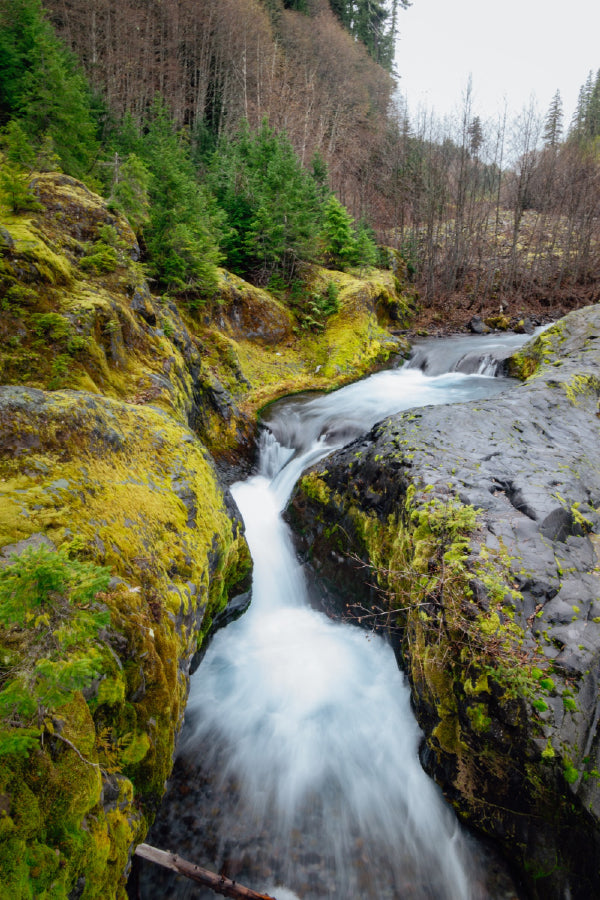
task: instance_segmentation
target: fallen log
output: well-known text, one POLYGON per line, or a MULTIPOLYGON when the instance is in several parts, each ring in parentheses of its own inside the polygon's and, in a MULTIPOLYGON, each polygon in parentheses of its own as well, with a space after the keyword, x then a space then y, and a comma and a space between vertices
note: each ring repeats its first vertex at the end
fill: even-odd
POLYGON ((210 889, 217 894, 237 900, 277 900, 270 895, 259 893, 243 886, 225 877, 198 866, 174 854, 144 843, 137 846, 135 855, 176 872, 210 889))

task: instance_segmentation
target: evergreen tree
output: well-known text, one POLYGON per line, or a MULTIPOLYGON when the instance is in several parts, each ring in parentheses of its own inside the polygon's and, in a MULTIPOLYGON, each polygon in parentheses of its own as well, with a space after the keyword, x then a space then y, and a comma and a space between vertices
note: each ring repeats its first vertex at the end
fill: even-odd
POLYGON ((41 209, 29 186, 31 172, 35 164, 36 154, 20 124, 16 120, 12 120, 7 125, 0 138, 0 146, 4 158, 0 158, 0 198, 8 207, 11 211, 17 213, 41 209))
POLYGON ((0 147, 7 161, 17 167, 26 170, 32 171, 35 165, 36 153, 20 123, 16 119, 12 119, 7 125, 3 131, 0 140, 0 147))
POLYGON ((13 213, 41 210, 42 206, 37 201, 30 188, 30 175, 17 166, 8 162, 0 162, 0 201, 8 207, 13 213))
MULTIPOLYGON (((144 229, 150 269, 163 287, 186 293, 192 306, 197 304, 199 296, 205 295, 216 287, 217 275, 216 267, 222 259, 219 250, 220 223, 221 219, 209 194, 198 182, 183 137, 175 132, 169 113, 159 97, 155 102, 143 137, 139 143, 139 154, 150 176, 148 185, 149 201, 148 222, 144 229)), ((139 160, 129 157, 127 173, 128 191, 134 191, 138 215, 143 215, 145 184, 145 174, 139 160)), ((116 190, 116 202, 128 202, 123 191, 116 190)))
POLYGON ((586 123, 586 129, 587 135, 591 138, 595 138, 600 135, 600 68, 596 75, 590 95, 586 123))
POLYGON ((467 129, 469 153, 473 158, 477 159, 482 146, 484 142, 483 128, 482 127, 480 118, 476 115, 469 124, 467 129))
POLYGON ((558 145, 562 136, 563 126, 563 116, 562 101, 560 91, 557 90, 549 107, 545 122, 543 138, 546 146, 555 149, 558 145))
POLYGON ((374 265, 377 260, 377 248, 365 223, 361 223, 355 229, 354 221, 346 209, 335 196, 331 194, 324 206, 321 239, 326 262, 331 265, 344 269, 348 266, 367 266, 374 265))
POLYGON ((581 87, 579 91, 577 104, 570 128, 570 137, 577 139, 585 139, 587 136, 589 113, 593 89, 593 76, 590 70, 585 83, 581 87))
POLYGON ((399 7, 405 8, 410 5, 409 0, 329 0, 330 7, 341 23, 355 38, 363 43, 372 57, 381 65, 390 71, 393 67, 395 45, 397 33, 397 16, 399 7))
POLYGON ((350 31, 352 24, 353 0, 329 0, 329 4, 332 10, 344 27, 346 27, 350 31))
POLYGON ((324 220, 321 235, 323 243, 323 249, 327 262, 343 266, 352 264, 356 254, 356 241, 353 224, 353 219, 345 208, 335 196, 331 194, 324 207, 324 220))
POLYGON ((97 155, 96 126, 92 113, 91 94, 74 58, 61 44, 44 15, 40 0, 0 0, 0 126, 16 118, 34 147, 40 147, 46 136, 50 136, 65 171, 81 178, 89 172, 97 155))
POLYGON ((150 206, 149 189, 151 177, 147 168, 141 159, 135 154, 131 153, 115 175, 109 199, 109 208, 117 210, 125 216, 136 233, 140 232, 144 225, 148 223, 150 206))
POLYGON ((256 132, 251 132, 247 124, 243 125, 234 137, 222 139, 213 157, 210 168, 209 183, 226 218, 227 225, 222 244, 229 268, 260 283, 265 283, 275 274, 288 280, 293 277, 299 261, 314 259, 317 249, 317 237, 320 224, 320 203, 317 183, 312 175, 304 170, 286 135, 277 133, 264 122, 256 132))
POLYGON ((379 257, 378 249, 374 239, 372 229, 364 222, 359 222, 356 231, 356 240, 355 265, 368 267, 377 265, 379 257))

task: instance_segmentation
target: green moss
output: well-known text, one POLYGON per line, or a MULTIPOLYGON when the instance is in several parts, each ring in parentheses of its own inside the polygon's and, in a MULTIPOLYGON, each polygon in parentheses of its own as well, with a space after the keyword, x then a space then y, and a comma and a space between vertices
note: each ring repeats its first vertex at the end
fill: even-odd
POLYGON ((564 340, 563 323, 558 322, 527 344, 519 351, 511 356, 508 361, 509 373, 512 377, 516 377, 525 380, 541 374, 541 368, 545 365, 551 365, 554 361, 556 352, 564 340))
POLYGON ((595 400, 600 392, 600 381, 596 376, 585 374, 575 374, 566 382, 561 382, 561 386, 570 402, 575 406, 579 405, 584 399, 591 396, 595 400))
POLYGON ((549 761, 555 758, 556 754, 549 740, 541 754, 542 760, 549 761))
POLYGON ((467 707, 467 714, 470 720, 472 728, 477 732, 486 732, 489 730, 492 720, 487 714, 487 705, 480 703, 467 707))
MULTIPOLYGON (((183 427, 156 410, 74 395, 55 394, 46 396, 43 417, 32 407, 15 411, 3 437, 26 441, 35 432, 41 451, 29 451, 26 475, 13 455, 0 457, 0 486, 9 503, 2 503, 5 543, 42 531, 58 543, 76 534, 78 550, 111 567, 125 582, 103 596, 110 617, 111 645, 119 650, 119 665, 113 651, 100 645, 99 674, 86 702, 79 693, 76 705, 61 707, 47 724, 43 751, 30 747, 37 761, 26 784, 40 812, 27 814, 28 830, 23 832, 23 817, 10 816, 13 826, 4 825, 11 847, 25 846, 18 872, 5 874, 17 897, 26 879, 41 857, 36 847, 57 849, 64 862, 60 870, 63 883, 72 887, 79 874, 86 872, 86 897, 111 897, 125 867, 132 840, 141 839, 170 771, 175 735, 182 721, 187 683, 180 677, 178 662, 195 651, 209 607, 221 608, 233 583, 242 578, 250 562, 244 540, 234 534, 215 475, 202 448, 183 427), (103 779, 119 777, 124 785, 119 808, 106 813, 99 799, 103 779), (60 736, 70 740, 84 760, 60 736)), ((0 785, 0 794, 24 778, 17 758, 3 769, 11 784, 0 785)), ((61 641, 71 641, 72 630, 62 626, 61 641)))
POLYGON ((31 220, 23 217, 4 218, 2 223, 10 234, 15 243, 15 255, 33 266, 37 277, 41 281, 50 285, 71 286, 75 280, 71 265, 65 257, 55 252, 43 238, 38 228, 33 224, 31 220))
MULTIPOLYGON (((91 612, 78 607, 79 626, 69 616, 58 626, 47 608, 30 610, 28 652, 23 649, 16 622, 6 623, 0 635, 0 664, 13 669, 27 657, 31 667, 12 678, 13 715, 25 716, 24 695, 28 677, 55 696, 57 680, 80 676, 62 699, 56 695, 39 722, 7 723, 0 780, 0 881, 12 897, 67 896, 85 874, 84 898, 108 898, 123 890, 122 877, 133 843, 143 837, 169 776, 175 737, 182 720, 188 686, 181 667, 201 643, 234 587, 243 581, 251 564, 247 547, 229 519, 220 488, 204 448, 185 426, 192 412, 197 429, 221 454, 247 438, 261 405, 292 390, 337 387, 378 366, 405 345, 383 327, 410 312, 391 274, 374 271, 361 278, 314 268, 310 275, 312 292, 332 301, 321 333, 300 328, 294 337, 292 312, 275 299, 223 272, 215 305, 193 314, 150 298, 141 268, 125 252, 135 239, 121 220, 112 231, 101 199, 82 188, 49 175, 38 178, 40 194, 51 198, 53 211, 2 220, 16 243, 1 250, 0 293, 5 325, 0 327, 0 365, 4 382, 58 392, 41 397, 27 392, 4 408, 0 444, 0 547, 43 534, 65 551, 109 567, 119 580, 101 599, 110 621, 102 632, 93 632, 84 651, 78 637, 91 612), (66 648, 62 659, 42 643, 44 633, 66 648), (102 788, 119 799, 105 807, 102 788)), ((360 526, 364 541, 378 542, 378 523, 367 517, 360 526)), ((314 486, 324 502, 331 499, 323 482, 314 486)), ((440 660, 432 660, 432 680, 440 660)))
POLYGON ((328 503, 331 495, 331 491, 322 478, 312 472, 302 477, 301 482, 302 489, 308 497, 322 504, 328 503))
POLYGON ((577 781, 579 777, 579 773, 576 768, 569 763, 567 763, 563 771, 564 778, 569 785, 573 784, 577 781))

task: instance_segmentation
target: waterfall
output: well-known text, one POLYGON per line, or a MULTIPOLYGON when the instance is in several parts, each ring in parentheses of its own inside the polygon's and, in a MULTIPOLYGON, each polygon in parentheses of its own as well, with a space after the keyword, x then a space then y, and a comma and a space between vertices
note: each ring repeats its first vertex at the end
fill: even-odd
MULTIPOLYGON (((383 372, 327 396, 309 395, 275 403, 264 417, 257 474, 231 487, 242 516, 254 564, 251 605, 245 615, 215 636, 192 682, 184 729, 178 751, 180 763, 190 775, 181 802, 185 839, 177 851, 257 889, 281 898, 356 900, 478 900, 489 896, 478 851, 437 788, 420 767, 418 752, 422 736, 411 709, 409 688, 390 647, 382 637, 345 622, 332 621, 309 605, 305 581, 282 513, 301 471, 390 413, 417 406, 486 396, 506 387, 509 381, 455 371, 433 377, 410 365, 383 372)), ((169 894, 146 887, 143 897, 211 897, 199 889, 182 887, 169 894)), ((168 810, 158 838, 164 841, 173 812, 168 810)))
MULTIPOLYGON (((423 772, 418 757, 420 733, 411 711, 409 690, 391 649, 382 638, 347 624, 332 621, 309 607, 302 570, 295 558, 290 536, 280 514, 302 469, 332 449, 320 438, 276 472, 275 460, 284 461, 287 455, 270 432, 262 440, 260 473, 231 490, 243 517, 254 564, 252 603, 248 613, 215 639, 201 667, 203 677, 194 679, 188 707, 189 725, 180 752, 219 770, 219 790, 225 795, 235 782, 236 799, 220 824, 220 850, 223 860, 232 849, 227 845, 233 833, 237 847, 264 833, 279 883, 293 890, 306 883, 295 857, 318 854, 322 871, 304 897, 389 898, 404 896, 460 900, 476 896, 477 866, 456 821, 434 784, 423 772)), ((272 884, 260 886, 278 893, 272 884)))

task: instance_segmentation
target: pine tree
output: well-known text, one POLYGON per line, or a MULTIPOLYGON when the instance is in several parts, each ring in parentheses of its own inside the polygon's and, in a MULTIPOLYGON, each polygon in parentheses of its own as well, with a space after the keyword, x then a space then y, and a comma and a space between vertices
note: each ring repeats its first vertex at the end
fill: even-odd
POLYGON ((563 112, 561 95, 559 90, 557 90, 552 100, 546 116, 543 137, 546 146, 555 149, 560 142, 563 130, 563 112))
MULTIPOLYGON (((219 249, 220 217, 212 199, 207 192, 198 182, 184 140, 176 132, 164 103, 159 97, 155 102, 140 147, 140 155, 150 173, 149 188, 150 209, 144 235, 150 259, 150 269, 163 287, 187 294, 190 305, 197 305, 201 298, 215 289, 217 279, 216 266, 222 261, 219 249)), ((133 162, 132 167, 136 172, 138 199, 143 206, 143 172, 138 162, 133 162)))
POLYGON ((469 124, 467 129, 469 154, 474 158, 477 159, 484 141, 483 129, 482 127, 480 118, 476 115, 469 124))
POLYGON ((596 138, 600 133, 600 70, 599 68, 590 95, 586 123, 586 129, 587 135, 591 138, 596 138))
POLYGON ((299 261, 313 259, 316 255, 320 213, 319 185, 311 173, 304 170, 286 135, 275 131, 264 122, 259 129, 253 133, 245 123, 233 137, 221 139, 210 166, 209 183, 226 218, 227 225, 222 244, 229 268, 262 284, 276 274, 289 281, 293 277, 299 261))
POLYGON ((16 118, 34 147, 39 147, 47 135, 51 137, 65 172, 82 178, 91 170, 97 153, 96 126, 92 113, 90 92, 73 55, 64 48, 46 19, 40 0, 0 0, 0 126, 16 118))
POLYGON ((364 44, 370 54, 380 65, 389 70, 393 69, 395 45, 397 33, 397 16, 399 7, 405 8, 410 5, 409 0, 329 0, 330 7, 341 23, 353 36, 364 44))
POLYGON ((346 209, 335 196, 331 194, 324 207, 324 219, 321 235, 323 243, 323 252, 328 263, 341 266, 352 265, 357 257, 357 244, 353 220, 346 209))
POLYGON ((139 233, 148 222, 150 205, 149 190, 151 175, 143 162, 136 154, 131 153, 118 171, 114 179, 109 199, 109 208, 116 209, 125 216, 136 233, 139 233))
POLYGON ((593 76, 590 70, 585 83, 581 87, 579 91, 577 104, 569 132, 571 137, 577 139, 584 139, 587 135, 587 127, 589 111, 593 88, 593 76))
POLYGON ((0 138, 0 147, 7 161, 12 164, 20 168, 32 171, 34 167, 36 155, 35 149, 31 144, 25 131, 20 123, 16 119, 12 119, 6 126, 0 138))

